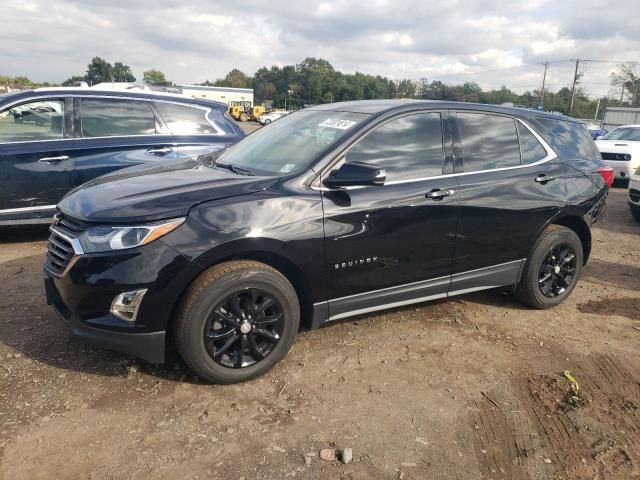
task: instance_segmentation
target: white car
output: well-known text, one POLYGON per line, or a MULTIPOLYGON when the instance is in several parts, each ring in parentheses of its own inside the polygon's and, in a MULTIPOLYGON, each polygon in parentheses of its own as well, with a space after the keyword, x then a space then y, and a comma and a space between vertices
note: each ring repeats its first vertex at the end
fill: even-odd
POLYGON ((640 125, 627 125, 616 128, 595 142, 602 155, 604 163, 613 168, 614 172, 614 176, 616 180, 628 180, 640 166, 640 125))
POLYGON ((262 115, 258 118, 259 123, 263 124, 261 125, 266 125, 290 113, 291 112, 285 111, 273 111, 275 112, 266 113, 262 115))
POLYGON ((628 200, 632 215, 636 220, 640 222, 640 167, 631 175, 629 183, 629 200, 628 200))

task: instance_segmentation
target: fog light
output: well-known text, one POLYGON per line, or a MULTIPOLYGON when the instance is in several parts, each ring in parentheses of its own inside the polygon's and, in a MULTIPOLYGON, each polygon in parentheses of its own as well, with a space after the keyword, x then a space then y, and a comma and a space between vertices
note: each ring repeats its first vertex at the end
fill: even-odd
POLYGON ((122 293, 116 296, 112 302, 110 312, 116 317, 129 323, 134 323, 136 320, 137 314, 142 300, 148 289, 141 289, 139 290, 131 291, 122 293))

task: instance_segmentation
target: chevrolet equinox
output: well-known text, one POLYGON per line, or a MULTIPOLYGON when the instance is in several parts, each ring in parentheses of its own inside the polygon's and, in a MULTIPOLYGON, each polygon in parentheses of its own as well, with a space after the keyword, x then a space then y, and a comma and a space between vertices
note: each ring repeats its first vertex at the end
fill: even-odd
POLYGON ((187 364, 200 378, 219 383, 241 382, 264 373, 287 354, 301 324, 311 329, 344 317, 492 288, 510 289, 524 305, 542 310, 563 302, 572 292, 591 250, 591 226, 602 213, 613 173, 604 163, 584 125, 571 119, 532 110, 446 102, 380 100, 338 103, 311 107, 285 117, 221 151, 195 158, 111 173, 77 187, 60 202, 52 224, 44 273, 48 300, 76 336, 157 363, 164 362, 166 344, 172 341, 187 364))

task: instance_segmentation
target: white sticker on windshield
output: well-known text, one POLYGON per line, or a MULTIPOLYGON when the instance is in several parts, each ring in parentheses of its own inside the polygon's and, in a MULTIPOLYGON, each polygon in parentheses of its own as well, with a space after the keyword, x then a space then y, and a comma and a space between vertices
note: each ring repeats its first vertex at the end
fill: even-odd
POLYGON ((280 172, 287 173, 291 171, 295 168, 295 165, 293 164, 285 164, 282 168, 281 166, 280 172))
POLYGON ((345 130, 351 127, 358 122, 348 120, 334 119, 328 118, 318 125, 321 127, 326 127, 340 129, 345 130))

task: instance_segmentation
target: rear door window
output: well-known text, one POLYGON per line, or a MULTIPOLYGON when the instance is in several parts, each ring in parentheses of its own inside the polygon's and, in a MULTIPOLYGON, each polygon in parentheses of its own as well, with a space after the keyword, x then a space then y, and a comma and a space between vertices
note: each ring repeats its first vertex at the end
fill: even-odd
POLYGON ((37 141, 62 139, 64 135, 64 101, 60 99, 49 99, 29 102, 15 106, 0 112, 0 143, 37 141))
POLYGON ((528 164, 535 163, 544 159, 548 155, 545 149, 532 132, 525 126, 519 122, 517 122, 518 137, 519 137, 523 164, 528 164))
POLYGON ((498 115, 470 112, 456 112, 460 132, 464 167, 464 172, 470 172, 517 166, 521 164, 520 149, 516 127, 516 121, 512 118, 498 115))
POLYGON ((98 99, 82 98, 81 103, 81 115, 82 137, 89 137, 153 135, 157 133, 157 122, 149 102, 140 100, 112 99, 98 99))
POLYGON ((206 116, 207 112, 205 109, 164 102, 155 102, 155 105, 163 120, 170 132, 175 135, 214 134, 218 133, 214 126, 207 120, 206 116))

